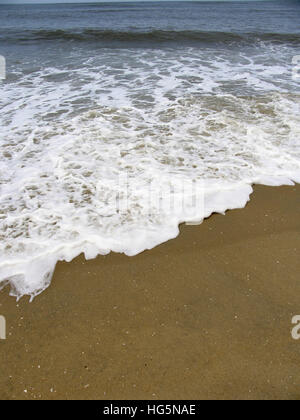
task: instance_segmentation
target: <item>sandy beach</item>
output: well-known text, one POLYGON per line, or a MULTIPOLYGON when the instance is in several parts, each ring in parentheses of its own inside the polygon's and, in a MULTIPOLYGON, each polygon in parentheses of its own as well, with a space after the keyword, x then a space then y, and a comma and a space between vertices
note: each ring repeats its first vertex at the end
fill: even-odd
POLYGON ((151 250, 134 257, 114 254, 86 262, 82 256, 71 263, 59 263, 50 287, 30 304, 26 298, 17 303, 4 289, 0 294, 0 314, 7 318, 7 339, 0 342, 0 399, 300 399, 299 382, 300 343, 291 338, 292 317, 300 313, 299 299, 300 289, 299 230, 300 186, 276 188, 257 186, 249 204, 245 209, 226 212, 226 216, 214 215, 199 226, 182 226, 179 237, 151 250))

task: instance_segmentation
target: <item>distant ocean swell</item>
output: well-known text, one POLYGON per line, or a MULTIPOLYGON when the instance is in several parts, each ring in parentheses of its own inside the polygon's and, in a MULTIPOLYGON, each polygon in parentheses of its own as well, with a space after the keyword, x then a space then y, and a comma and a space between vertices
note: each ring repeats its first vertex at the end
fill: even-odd
POLYGON ((132 30, 127 31, 86 29, 81 31, 71 30, 42 30, 20 31, 1 31, 0 35, 0 39, 12 42, 52 41, 82 41, 80 42, 105 41, 134 42, 162 42, 166 41, 171 42, 224 43, 222 44, 235 43, 254 43, 258 41, 262 41, 278 43, 285 43, 300 44, 300 34, 255 33, 236 33, 208 31, 209 32, 187 30, 183 31, 169 31, 165 30, 139 31, 132 30))

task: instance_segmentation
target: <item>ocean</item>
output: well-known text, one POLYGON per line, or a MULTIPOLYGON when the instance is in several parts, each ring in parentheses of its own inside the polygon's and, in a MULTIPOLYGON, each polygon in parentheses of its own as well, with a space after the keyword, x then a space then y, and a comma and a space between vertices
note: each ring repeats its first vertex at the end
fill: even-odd
POLYGON ((88 259, 114 251, 132 256, 177 236, 179 223, 199 224, 213 213, 225 213, 228 209, 243 208, 250 198, 253 184, 290 185, 300 180, 300 2, 284 0, 253 2, 151 2, 39 5, 0 5, 0 55, 6 59, 6 79, 0 82, 0 287, 10 284, 11 294, 19 298, 24 295, 36 296, 49 286, 57 261, 70 261, 83 252, 88 259))

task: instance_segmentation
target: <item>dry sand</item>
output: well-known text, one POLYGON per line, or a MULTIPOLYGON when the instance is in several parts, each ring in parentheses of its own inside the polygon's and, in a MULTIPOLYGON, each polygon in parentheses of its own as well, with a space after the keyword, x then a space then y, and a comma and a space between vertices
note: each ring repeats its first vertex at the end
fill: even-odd
POLYGON ((5 290, 0 293, 0 314, 6 317, 8 334, 7 341, 0 341, 0 399, 268 399, 300 399, 300 341, 294 341, 291 336, 291 318, 300 313, 300 186, 273 188, 257 186, 249 204, 245 209, 230 211, 225 216, 214 215, 200 226, 182 226, 180 237, 135 257, 113 254, 87 262, 81 256, 69 264, 59 262, 51 287, 29 304, 26 297, 18 303, 5 290))

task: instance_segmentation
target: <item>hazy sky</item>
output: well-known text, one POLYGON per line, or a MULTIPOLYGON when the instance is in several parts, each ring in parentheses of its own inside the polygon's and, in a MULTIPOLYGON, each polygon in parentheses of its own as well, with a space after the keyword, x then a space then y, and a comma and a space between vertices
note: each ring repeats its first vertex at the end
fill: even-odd
MULTIPOLYGON (((38 4, 45 3, 86 3, 105 2, 118 2, 123 1, 127 2, 132 1, 156 1, 154 0, 0 0, 0 4, 12 4, 31 3, 35 4, 34 3, 38 4)), ((268 0, 180 0, 183 1, 270 1, 268 0)), ((160 1, 169 1, 167 0, 157 0, 160 1)))

